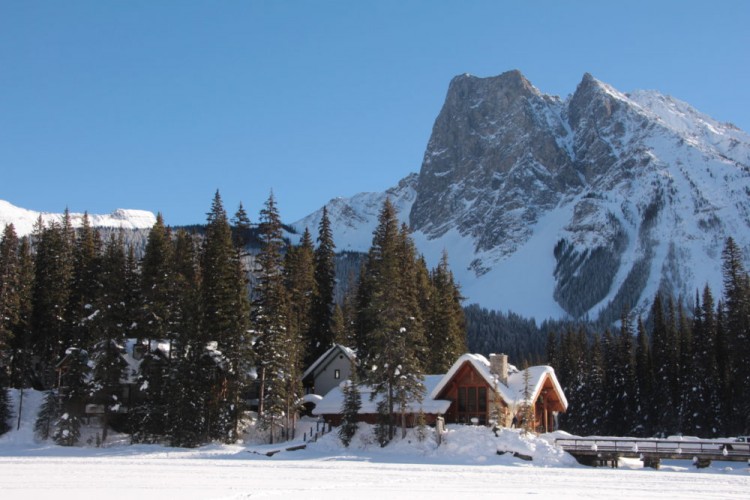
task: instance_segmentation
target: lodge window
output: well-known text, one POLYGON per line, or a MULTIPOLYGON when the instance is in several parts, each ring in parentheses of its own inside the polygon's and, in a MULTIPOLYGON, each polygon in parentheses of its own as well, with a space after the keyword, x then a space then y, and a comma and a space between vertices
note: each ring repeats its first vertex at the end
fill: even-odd
POLYGON ((341 376, 340 369, 335 369, 334 372, 334 377, 336 380, 340 379, 340 374, 341 376))
POLYGON ((472 418, 477 418, 480 424, 486 423, 487 403, 487 387, 458 387, 458 414, 459 422, 470 423, 472 418))

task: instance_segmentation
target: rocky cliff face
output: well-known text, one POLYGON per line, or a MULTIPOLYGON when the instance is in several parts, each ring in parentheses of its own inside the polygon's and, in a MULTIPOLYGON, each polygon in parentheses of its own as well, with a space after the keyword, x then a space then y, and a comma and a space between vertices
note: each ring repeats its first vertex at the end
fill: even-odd
MULTIPOLYGON (((717 291, 721 289, 720 255, 725 237, 732 236, 750 256, 750 136, 731 125, 719 123, 677 100, 650 90, 624 94, 587 74, 567 101, 540 93, 520 72, 512 71, 489 79, 462 74, 451 81, 443 108, 435 122, 418 177, 410 176, 390 193, 411 225, 418 248, 434 263, 445 247, 468 302, 542 318, 567 316, 616 319, 625 305, 644 308, 658 290, 688 297, 708 283, 717 291)), ((370 230, 350 246, 351 224, 340 222, 334 226, 338 246, 366 250, 374 221, 370 214, 357 224, 370 230), (348 235, 337 227, 350 227, 348 235)), ((336 199, 328 209, 343 220, 353 221, 345 212, 362 215, 361 199, 336 199)), ((387 194, 369 194, 370 199, 383 199, 387 194)))
POLYGON ((452 228, 475 239, 477 250, 487 250, 499 247, 512 251, 529 236, 530 227, 537 219, 540 211, 555 207, 563 194, 581 185, 581 181, 573 170, 573 163, 566 149, 566 138, 570 133, 562 117, 563 107, 559 99, 543 95, 519 72, 514 71, 492 78, 481 78, 465 75, 454 78, 450 85, 446 101, 437 119, 425 154, 416 189, 417 196, 409 217, 414 230, 423 232, 430 238, 440 237, 452 228))

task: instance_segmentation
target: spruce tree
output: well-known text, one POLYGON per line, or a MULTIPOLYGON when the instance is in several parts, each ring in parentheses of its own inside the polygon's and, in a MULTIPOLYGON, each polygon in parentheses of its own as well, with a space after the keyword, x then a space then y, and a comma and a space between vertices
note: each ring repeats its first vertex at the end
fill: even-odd
POLYGON ((244 253, 244 249, 250 241, 251 235, 251 222, 248 215, 241 202, 240 203, 238 209, 231 221, 232 225, 232 239, 235 246, 241 254, 244 253))
POLYGON ((342 418, 341 425, 339 429, 339 436, 345 447, 348 447, 358 428, 359 412, 362 406, 361 395, 359 390, 358 379, 355 368, 353 365, 351 378, 345 382, 343 389, 342 418))
POLYGON ((121 407, 128 403, 121 400, 122 380, 127 378, 127 363, 123 357, 129 325, 133 318, 132 314, 133 308, 128 306, 127 260, 123 232, 111 233, 100 258, 100 287, 95 304, 98 313, 92 322, 94 329, 92 340, 91 356, 94 366, 91 392, 95 402, 103 406, 104 412, 101 418, 102 431, 101 441, 106 442, 112 417, 120 412, 121 407))
POLYGON ((22 389, 29 386, 32 372, 32 338, 31 334, 32 302, 32 293, 34 286, 35 273, 34 268, 34 257, 31 252, 29 237, 25 237, 20 240, 18 251, 18 276, 16 293, 19 306, 17 319, 13 327, 13 335, 10 342, 11 356, 11 386, 22 389))
POLYGON ((100 274, 101 264, 101 240, 99 232, 91 227, 88 215, 84 213, 82 226, 79 230, 73 249, 73 266, 71 283, 66 314, 68 328, 71 333, 70 345, 85 349, 89 348, 96 340, 97 333, 96 329, 97 317, 102 313, 97 307, 102 286, 100 274))
POLYGON ((58 445, 71 446, 76 445, 80 437, 80 430, 82 415, 82 403, 89 394, 88 375, 90 371, 88 354, 84 349, 70 348, 67 353, 68 360, 65 371, 62 376, 60 390, 62 415, 57 419, 52 437, 58 445))
POLYGON ((653 369, 648 335, 644 324, 641 317, 639 317, 637 323, 636 349, 635 356, 635 367, 637 394, 636 413, 637 417, 635 433, 641 436, 650 436, 655 413, 653 406, 653 392, 654 380, 653 369))
POLYGON ((310 365, 331 347, 335 341, 333 325, 335 282, 335 247, 332 230, 326 206, 324 206, 318 230, 317 247, 314 252, 314 281, 309 332, 309 348, 305 359, 306 367, 310 365))
POLYGON ((102 431, 101 436, 101 443, 105 442, 107 438, 111 417, 119 412, 121 406, 125 403, 121 400, 122 380, 126 375, 127 364, 122 355, 122 345, 116 339, 102 339, 93 346, 91 357, 94 365, 90 391, 93 396, 93 401, 103 406, 104 412, 101 418, 102 431))
POLYGON ((314 264, 314 249, 309 231, 305 229, 299 246, 289 248, 285 254, 284 263, 284 272, 286 285, 289 298, 289 334, 293 342, 290 347, 300 350, 300 358, 305 359, 305 355, 314 350, 309 341, 309 337, 312 312, 313 297, 315 293, 314 264))
POLYGON ((246 285, 238 251, 232 241, 232 232, 218 190, 214 197, 207 221, 206 233, 201 258, 202 266, 201 299, 203 313, 202 332, 208 341, 216 342, 219 352, 226 357, 229 365, 224 368, 227 388, 217 400, 213 411, 214 415, 210 420, 212 437, 231 442, 236 440, 241 409, 240 404, 240 394, 248 382, 246 378, 252 359, 248 332, 249 306, 246 285))
POLYGON ((535 432, 535 421, 534 402, 532 399, 532 390, 530 382, 530 373, 528 364, 525 364, 523 371, 523 384, 524 382, 522 397, 523 395, 521 426, 524 432, 528 433, 535 432))
MULTIPOLYGON (((679 349, 676 384, 676 391, 673 396, 674 401, 679 401, 677 430, 684 433, 694 429, 693 414, 688 412, 688 408, 691 404, 690 400, 694 395, 692 390, 691 369, 693 366, 693 336, 692 328, 688 320, 688 316, 680 301, 680 303, 677 309, 676 333, 679 344, 679 349), (690 388, 690 395, 686 394, 690 388)), ((696 435, 692 431, 690 435, 696 435)))
POLYGON ((156 222, 150 230, 141 264, 140 283, 140 292, 142 300, 142 309, 139 328, 139 338, 152 339, 169 339, 173 299, 172 294, 172 252, 171 233, 165 225, 161 214, 157 214, 156 222))
POLYGON ((165 432, 167 413, 167 396, 165 389, 168 368, 162 352, 152 351, 153 346, 164 340, 172 341, 172 330, 171 326, 173 309, 172 265, 173 251, 170 232, 165 225, 161 214, 157 214, 156 221, 149 234, 141 265, 141 271, 139 280, 141 304, 139 315, 138 327, 136 331, 139 342, 145 340, 146 350, 140 364, 137 382, 143 395, 142 402, 129 414, 133 441, 151 443, 159 441, 165 432))
POLYGON ((622 314, 619 336, 615 337, 605 353, 607 360, 607 390, 611 400, 610 428, 613 435, 624 436, 629 435, 634 429, 634 424, 636 420, 634 395, 636 387, 635 380, 633 334, 630 317, 626 313, 622 314))
POLYGON ((66 311, 69 299, 73 269, 72 265, 73 245, 69 217, 65 217, 63 225, 54 222, 45 228, 40 219, 35 228, 35 275, 32 295, 33 311, 31 320, 33 337, 30 342, 33 351, 38 360, 32 375, 34 387, 38 389, 51 388, 55 380, 54 368, 73 341, 66 318, 66 311))
POLYGON ((731 236, 726 240, 722 255, 722 264, 724 288, 725 324, 724 330, 728 349, 728 379, 726 383, 731 389, 726 413, 731 418, 727 428, 731 434, 747 432, 750 428, 750 364, 746 360, 746 353, 750 351, 750 291, 748 274, 744 268, 742 252, 731 236))
POLYGON ((35 421, 34 431, 35 437, 39 440, 46 440, 50 438, 54 431, 54 426, 61 414, 61 409, 59 393, 57 389, 51 389, 46 392, 43 403, 41 406, 35 421))
POLYGON ((6 226, 0 241, 0 436, 10 429, 9 420, 11 416, 10 397, 7 389, 10 385, 10 371, 8 367, 12 358, 11 348, 13 336, 17 331, 17 326, 20 320, 21 299, 19 291, 20 270, 18 250, 18 241, 12 224, 6 226))
POLYGON ((589 359, 589 367, 587 371, 586 386, 589 392, 589 398, 587 403, 591 411, 588 419, 585 423, 587 429, 580 434, 584 435, 600 435, 605 434, 606 424, 609 416, 608 413, 606 387, 606 377, 604 355, 599 337, 595 336, 591 345, 589 359))
POLYGON ((443 252, 440 263, 431 273, 430 278, 432 293, 428 306, 426 330, 430 356, 426 372, 436 374, 445 373, 460 355, 466 352, 466 334, 464 313, 461 304, 462 298, 448 265, 447 253, 443 252))
POLYGON ((393 439, 396 422, 394 417, 396 408, 404 424, 408 403, 421 401, 423 390, 422 380, 423 372, 421 361, 426 346, 419 302, 419 291, 416 285, 416 261, 413 244, 403 228, 399 227, 395 209, 387 199, 379 215, 379 222, 373 237, 373 242, 363 267, 358 287, 356 321, 356 334, 358 353, 364 381, 373 387, 372 398, 380 396, 383 422, 379 425, 387 427, 387 440, 393 439))
POLYGON ((678 403, 673 397, 671 387, 675 376, 678 348, 676 339, 670 335, 671 330, 664 310, 661 296, 657 295, 654 300, 651 310, 651 315, 653 323, 653 328, 651 336, 652 342, 652 359, 654 374, 653 397, 654 407, 660 408, 653 423, 653 431, 659 435, 665 436, 675 434, 677 427, 677 419, 676 410, 678 403))
POLYGON ((258 271, 253 314, 253 325, 257 334, 256 347, 260 370, 260 388, 259 415, 262 426, 270 431, 271 442, 275 441, 277 429, 285 423, 281 420, 289 409, 289 404, 298 394, 299 388, 295 387, 290 394, 290 385, 297 383, 292 378, 298 371, 299 360, 292 357, 297 350, 288 349, 292 341, 289 334, 289 302, 284 282, 282 252, 285 244, 282 236, 280 219, 273 194, 271 194, 260 214, 260 227, 261 250, 257 257, 258 271))
POLYGON ((686 398, 691 403, 688 412, 692 427, 684 430, 690 434, 708 438, 717 436, 723 425, 722 402, 720 398, 720 388, 716 350, 716 340, 717 328, 715 316, 715 306, 712 293, 707 284, 703 290, 702 301, 696 303, 696 310, 694 316, 693 339, 693 353, 686 386, 686 398))
POLYGON ((19 292, 20 284, 19 242, 13 224, 8 224, 5 228, 0 241, 0 371, 5 365, 4 354, 8 351, 17 326, 20 320, 21 308, 21 298, 19 292))
POLYGON ((171 348, 172 356, 168 381, 168 405, 167 434, 170 444, 174 446, 195 447, 207 441, 209 437, 209 425, 211 412, 215 410, 210 404, 215 392, 220 390, 215 384, 214 377, 216 366, 210 355, 206 350, 207 342, 201 329, 203 316, 201 296, 200 273, 197 254, 192 236, 180 229, 175 236, 173 267, 175 302, 173 326, 175 333, 175 341, 171 348))
POLYGON ((7 388, 8 382, 4 367, 0 366, 0 436, 4 434, 10 430, 10 420, 13 415, 11 407, 10 394, 7 388))

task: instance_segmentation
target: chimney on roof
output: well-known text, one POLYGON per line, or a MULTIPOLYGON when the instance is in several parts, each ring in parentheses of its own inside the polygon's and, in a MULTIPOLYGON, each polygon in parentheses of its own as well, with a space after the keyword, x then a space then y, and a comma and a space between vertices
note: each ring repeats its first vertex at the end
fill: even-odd
POLYGON ((502 383, 507 386, 508 378, 508 356, 505 354, 490 354, 490 373, 498 377, 498 380, 502 383))

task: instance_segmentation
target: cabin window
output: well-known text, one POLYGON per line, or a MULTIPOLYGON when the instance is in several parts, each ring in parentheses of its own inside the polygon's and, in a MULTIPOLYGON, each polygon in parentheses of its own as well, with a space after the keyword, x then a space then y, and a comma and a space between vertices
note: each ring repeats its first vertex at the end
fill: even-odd
POLYGON ((458 387, 458 416, 459 422, 470 423, 472 418, 477 418, 480 424, 486 423, 487 403, 487 387, 458 387))
POLYGON ((335 369, 334 372, 334 377, 336 380, 340 379, 341 374, 339 369, 335 369))

